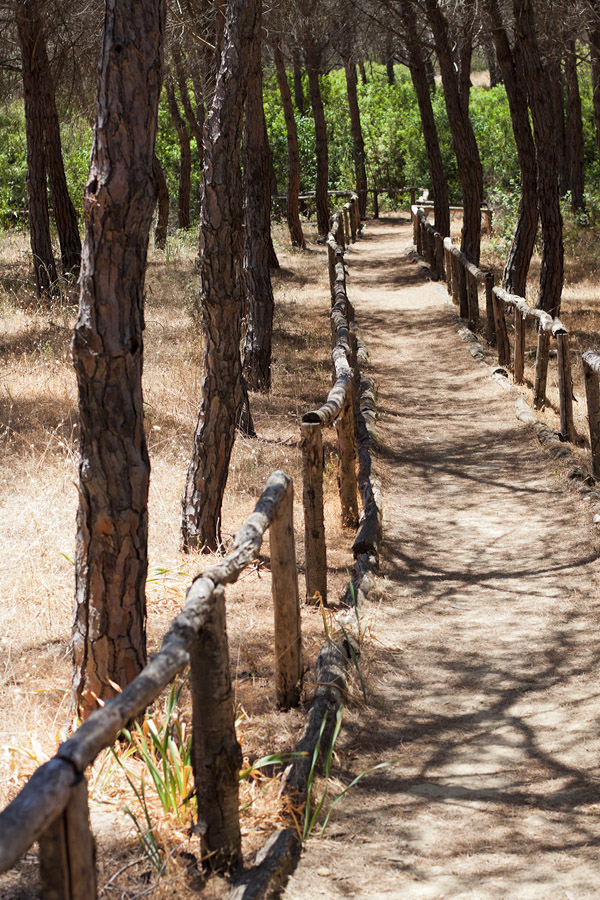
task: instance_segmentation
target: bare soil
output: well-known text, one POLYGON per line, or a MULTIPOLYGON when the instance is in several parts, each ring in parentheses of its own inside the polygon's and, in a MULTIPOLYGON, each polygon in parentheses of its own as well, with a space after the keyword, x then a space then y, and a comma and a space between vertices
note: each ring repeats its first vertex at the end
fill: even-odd
POLYGON ((369 699, 365 710, 346 710, 346 726, 335 749, 337 790, 374 764, 394 762, 364 778, 339 804, 323 837, 309 839, 302 860, 285 893, 286 900, 313 898, 471 898, 475 900, 584 900, 600 897, 600 782, 598 764, 600 745, 600 642, 598 638, 598 539, 586 504, 567 491, 561 466, 543 453, 531 429, 514 419, 514 399, 490 377, 490 369, 474 361, 456 333, 445 287, 428 283, 404 252, 410 233, 407 220, 370 222, 360 243, 349 255, 349 288, 370 354, 378 389, 378 468, 384 488, 384 543, 378 591, 363 614, 369 629, 362 656, 369 699))

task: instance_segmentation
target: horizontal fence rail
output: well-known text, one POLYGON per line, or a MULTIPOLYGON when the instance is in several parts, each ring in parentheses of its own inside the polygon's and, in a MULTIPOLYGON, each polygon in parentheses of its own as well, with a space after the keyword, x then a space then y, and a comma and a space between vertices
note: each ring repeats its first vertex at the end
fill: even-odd
POLYGON ((113 745, 120 731, 139 715, 183 669, 190 665, 192 694, 193 762, 195 787, 205 828, 202 838, 203 854, 210 857, 211 868, 233 868, 241 861, 238 791, 241 752, 235 736, 234 711, 225 623, 224 586, 235 582, 244 569, 258 556, 265 531, 270 528, 275 632, 275 687, 278 706, 285 708, 298 704, 303 674, 298 587, 293 525, 293 482, 282 470, 272 473, 254 510, 235 536, 233 550, 227 557, 195 578, 188 590, 184 609, 173 621, 162 642, 161 650, 123 692, 92 713, 50 761, 38 768, 11 804, 0 815, 0 873, 6 871, 39 839, 41 872, 45 894, 72 900, 91 900, 97 896, 93 841, 91 837, 84 772, 102 750, 113 745))
MULTIPOLYGON (((448 293, 473 332, 478 330, 480 320, 478 286, 483 285, 485 289, 486 322, 485 333, 489 345, 496 345, 499 365, 505 367, 511 366, 511 351, 506 320, 506 309, 514 313, 513 379, 516 384, 524 383, 524 374, 526 322, 534 322, 537 329, 537 345, 534 370, 533 397, 534 408, 539 409, 545 405, 551 339, 556 340, 557 373, 560 413, 560 433, 563 440, 573 441, 575 437, 571 361, 568 331, 560 320, 539 309, 532 308, 524 298, 514 295, 495 285, 493 272, 478 269, 448 238, 442 238, 428 220, 423 206, 412 205, 411 210, 414 242, 418 253, 423 256, 430 268, 434 279, 446 278, 448 293)), ((596 427, 592 423, 594 415, 588 398, 588 417, 591 430, 600 430, 600 415, 596 427)), ((586 375, 586 392, 594 371, 584 360, 584 371, 586 375)), ((598 450, 594 474, 600 474, 600 449, 598 450)), ((600 438, 592 438, 592 460, 596 444, 600 448, 600 438)), ((590 387, 592 398, 594 388, 590 387)))

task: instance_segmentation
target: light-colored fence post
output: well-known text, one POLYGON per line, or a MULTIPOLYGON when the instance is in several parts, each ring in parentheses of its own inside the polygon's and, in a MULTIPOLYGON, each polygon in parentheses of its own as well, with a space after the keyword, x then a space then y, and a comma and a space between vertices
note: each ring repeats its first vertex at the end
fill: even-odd
POLYGON ((226 624, 224 589, 217 585, 212 593, 213 610, 199 635, 193 640, 190 653, 191 686, 193 710, 193 731, 192 748, 194 777, 199 817, 202 823, 201 840, 202 855, 210 869, 217 871, 230 871, 240 866, 242 859, 239 814, 239 773, 242 763, 242 755, 235 731, 235 710, 230 671, 226 624))
POLYGON ((299 703, 303 676, 299 597, 293 521, 293 483, 290 478, 284 495, 270 528, 270 547, 272 582, 272 594, 274 609, 275 672, 276 701, 279 708, 287 709, 299 703))
POLYGON ((349 205, 345 204, 342 209, 344 222, 345 244, 347 249, 353 240, 351 230, 349 211, 349 205))
POLYGON ((504 309, 504 302, 499 292, 502 289, 492 288, 493 302, 493 306, 496 334, 498 361, 499 366, 509 367, 511 358, 510 351, 510 345, 507 330, 504 309))
POLYGON ((94 843, 89 824, 88 797, 86 779, 82 776, 72 789, 69 801, 63 811, 39 838, 40 864, 40 876, 45 900, 95 900, 97 893, 94 843))
POLYGON ((325 604, 327 600, 327 571, 323 503, 323 455, 321 425, 316 423, 301 423, 301 442, 303 473, 303 501, 305 528, 306 595, 309 600, 319 594, 325 604))
POLYGON ((557 346, 557 358, 560 410, 560 430, 563 440, 573 441, 575 436, 573 413, 573 396, 569 338, 568 332, 558 332, 556 336, 557 346))
POLYGON ((600 478, 600 388, 599 384, 600 356, 592 351, 586 351, 582 356, 588 413, 592 462, 592 471, 595 477, 600 478))

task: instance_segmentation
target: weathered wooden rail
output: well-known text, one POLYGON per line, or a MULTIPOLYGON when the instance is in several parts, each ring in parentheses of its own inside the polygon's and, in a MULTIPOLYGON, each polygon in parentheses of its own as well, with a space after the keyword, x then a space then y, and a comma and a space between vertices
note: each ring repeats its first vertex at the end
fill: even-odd
POLYGON ((85 771, 102 750, 113 745, 120 731, 138 716, 185 667, 190 666, 191 676, 194 780, 200 814, 205 826, 201 839, 203 855, 214 869, 234 869, 241 861, 238 790, 241 753, 235 734, 234 709, 225 623, 224 585, 234 583, 245 568, 257 557, 265 532, 269 528, 274 612, 275 693, 278 706, 288 708, 299 702, 303 671, 297 574, 293 525, 293 482, 282 470, 272 473, 254 510, 236 535, 232 553, 194 579, 187 593, 185 605, 163 639, 161 650, 123 692, 95 711, 49 761, 38 769, 10 805, 0 815, 0 873, 9 870, 38 839, 44 896, 66 900, 93 900, 97 895, 93 840, 90 831, 85 771))
MULTIPOLYGON (((511 309, 514 314, 514 347, 512 357, 513 378, 516 385, 524 382, 526 322, 534 322, 537 329, 537 344, 534 368, 533 397, 534 408, 540 409, 545 405, 551 339, 556 340, 557 373, 561 439, 571 441, 575 440, 571 362, 568 331, 560 320, 543 311, 531 307, 524 298, 509 293, 494 283, 494 273, 477 268, 454 246, 449 238, 442 238, 428 220, 423 207, 413 205, 411 209, 414 242, 419 253, 425 258, 435 279, 445 278, 448 292, 472 331, 477 331, 480 322, 478 286, 483 285, 485 289, 486 323, 485 334, 489 345, 496 345, 499 366, 511 367, 511 351, 506 320, 506 310, 511 309)), ((584 360, 584 371, 586 375, 586 391, 589 382, 591 401, 588 397, 588 417, 590 424, 590 433, 600 435, 600 415, 596 418, 594 411, 594 383, 598 373, 584 360)), ((594 447, 600 447, 600 436, 592 438, 592 456, 595 474, 600 474, 600 449, 594 462, 594 447)), ((591 353, 588 358, 600 359, 591 353)))
MULTIPOLYGON (((355 559, 361 554, 375 554, 381 526, 381 506, 379 497, 371 482, 369 456, 357 451, 357 439, 364 430, 364 420, 359 397, 361 381, 358 369, 359 346, 354 327, 354 311, 346 290, 345 248, 359 236, 358 196, 354 194, 344 208, 333 215, 327 242, 331 300, 332 358, 334 373, 334 384, 324 405, 303 415, 301 427, 301 443, 303 458, 303 495, 305 530, 307 597, 320 597, 327 603, 327 558, 323 503, 323 465, 322 428, 336 423, 339 459, 338 477, 342 525, 350 527, 359 526, 354 544, 355 559), (358 494, 362 499, 362 513, 359 521, 358 494)), ((373 391, 366 383, 366 404, 372 403, 373 391)))
MULTIPOLYGON (((417 193, 419 189, 415 187, 392 188, 382 187, 366 188, 367 195, 372 194, 373 198, 373 218, 379 219, 379 199, 382 194, 388 194, 389 197, 394 197, 398 195, 409 194, 411 205, 415 204, 417 193)), ((287 195, 273 195, 272 200, 274 204, 279 204, 278 210, 285 209, 287 202, 287 195)), ((356 193, 352 190, 329 190, 328 195, 333 197, 344 196, 351 196, 356 193)), ((299 201, 315 200, 316 192, 308 192, 298 196, 299 201)))

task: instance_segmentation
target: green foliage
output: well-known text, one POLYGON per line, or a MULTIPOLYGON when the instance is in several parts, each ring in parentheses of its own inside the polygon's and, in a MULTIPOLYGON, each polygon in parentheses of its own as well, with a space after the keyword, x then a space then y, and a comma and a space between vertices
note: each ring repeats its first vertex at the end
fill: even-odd
POLYGON ((19 102, 14 102, 0 109, 0 223, 3 227, 20 226, 27 222, 27 156, 23 104, 19 102))

